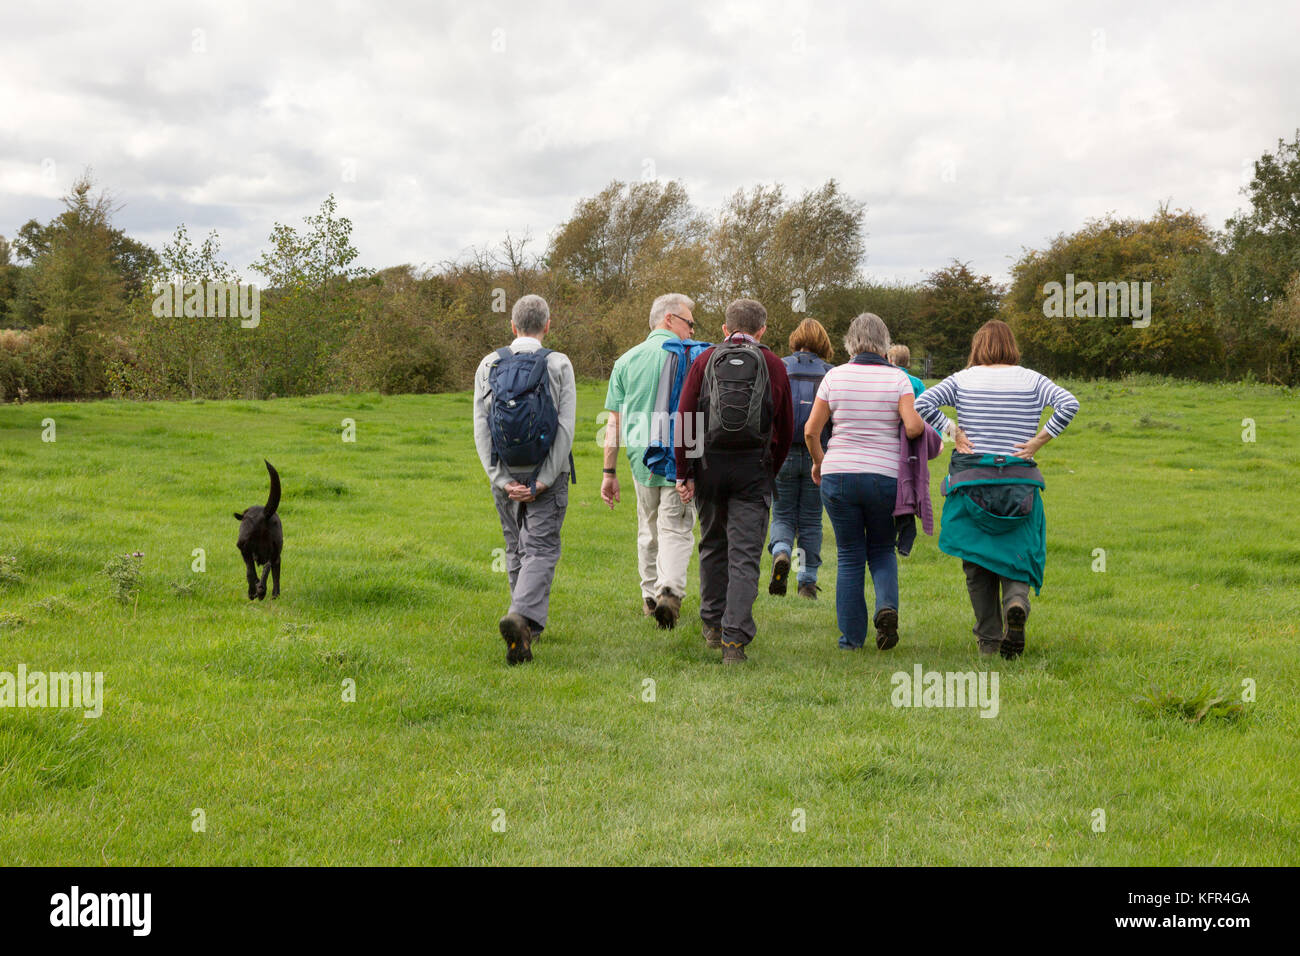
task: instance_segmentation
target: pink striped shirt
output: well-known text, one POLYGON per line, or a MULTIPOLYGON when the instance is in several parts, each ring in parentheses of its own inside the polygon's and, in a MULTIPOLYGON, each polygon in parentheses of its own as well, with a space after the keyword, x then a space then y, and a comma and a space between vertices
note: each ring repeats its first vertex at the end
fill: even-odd
POLYGON ((828 372, 819 386, 817 397, 827 402, 830 407, 833 433, 822 464, 821 473, 871 473, 897 478, 899 447, 898 429, 901 421, 898 411, 899 397, 913 394, 911 382, 900 368, 881 365, 857 365, 850 363, 835 368, 828 372))

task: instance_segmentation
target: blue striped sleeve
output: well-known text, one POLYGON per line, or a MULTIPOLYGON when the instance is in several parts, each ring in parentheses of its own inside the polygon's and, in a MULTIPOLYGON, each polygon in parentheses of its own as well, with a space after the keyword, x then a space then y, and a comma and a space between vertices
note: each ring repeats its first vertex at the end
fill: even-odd
POLYGON ((1078 399, 1067 390, 1057 385, 1045 376, 1039 375, 1037 390, 1038 397, 1044 407, 1050 406, 1053 410, 1053 414, 1045 425, 1045 430, 1054 438, 1060 435, 1071 422, 1079 407, 1078 399))
POLYGON ((956 408, 957 390, 955 376, 950 376, 938 384, 928 388, 915 398, 915 409, 922 419, 942 433, 948 422, 947 418, 940 409, 942 405, 956 408))

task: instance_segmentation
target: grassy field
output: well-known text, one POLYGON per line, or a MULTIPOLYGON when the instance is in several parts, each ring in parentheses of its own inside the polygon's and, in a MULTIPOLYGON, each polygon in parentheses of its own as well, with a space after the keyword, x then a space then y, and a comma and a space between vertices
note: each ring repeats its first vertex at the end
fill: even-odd
POLYGON ((1296 394, 1262 387, 1119 382, 1074 385, 1083 407, 1070 430, 1042 452, 1049 533, 1047 584, 1034 603, 1025 658, 997 664, 1001 709, 993 720, 972 709, 903 709, 890 706, 895 671, 979 669, 960 564, 923 536, 902 566, 901 644, 892 652, 845 653, 836 648, 833 539, 828 524, 820 602, 760 595, 750 664, 724 669, 699 638, 695 563, 682 628, 662 633, 641 617, 635 563, 635 509, 624 465, 625 502, 613 514, 599 502, 596 426, 604 388, 581 386, 577 467, 549 627, 531 666, 508 668, 495 624, 507 605, 506 576, 492 569, 501 534, 469 432, 469 396, 335 396, 262 402, 0 406, 0 670, 103 671, 106 703, 99 720, 64 710, 0 709, 0 860, 7 864, 725 864, 1300 864, 1300 543, 1297 539, 1300 424, 1296 394), (281 471, 286 542, 282 598, 248 603, 232 512, 266 500, 265 456, 281 471), (138 596, 119 602, 106 563, 142 551, 138 596), (1181 697, 1196 711, 1206 692, 1228 698, 1197 723, 1177 712, 1181 697), (342 419, 356 420, 356 443, 341 441, 342 419), (1242 441, 1244 418, 1255 420, 1257 442, 1242 441), (191 570, 196 548, 206 549, 206 571, 191 570), (54 419, 56 442, 41 441, 45 418, 54 419), (1256 700, 1229 710, 1252 685, 1256 700))

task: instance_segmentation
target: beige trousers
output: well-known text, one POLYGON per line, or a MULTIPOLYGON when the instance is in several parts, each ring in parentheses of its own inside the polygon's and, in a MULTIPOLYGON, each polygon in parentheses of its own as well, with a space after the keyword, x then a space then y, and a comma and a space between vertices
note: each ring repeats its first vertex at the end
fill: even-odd
POLYGON ((682 503, 675 487, 647 487, 634 480, 637 502, 638 528, 638 561, 643 597, 654 598, 665 588, 680 598, 685 596, 688 567, 695 542, 693 531, 696 516, 695 505, 682 503))

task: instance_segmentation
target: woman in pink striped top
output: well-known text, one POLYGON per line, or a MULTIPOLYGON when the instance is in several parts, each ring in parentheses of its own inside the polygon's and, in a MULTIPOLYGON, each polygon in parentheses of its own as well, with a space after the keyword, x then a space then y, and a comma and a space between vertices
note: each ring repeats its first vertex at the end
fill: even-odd
POLYGON ((885 359, 890 344, 888 328, 880 317, 866 312, 852 321, 844 342, 852 361, 829 371, 821 382, 805 431, 805 441, 813 459, 812 478, 820 485, 823 501, 836 534, 838 558, 836 601, 840 648, 857 649, 864 645, 867 631, 865 575, 869 566, 875 593, 875 621, 877 649, 886 650, 896 645, 899 601, 893 513, 897 489, 900 421, 911 438, 921 434, 925 426, 914 408, 912 384, 905 373, 885 359), (834 424, 831 440, 823 455, 819 436, 828 419, 834 424))

